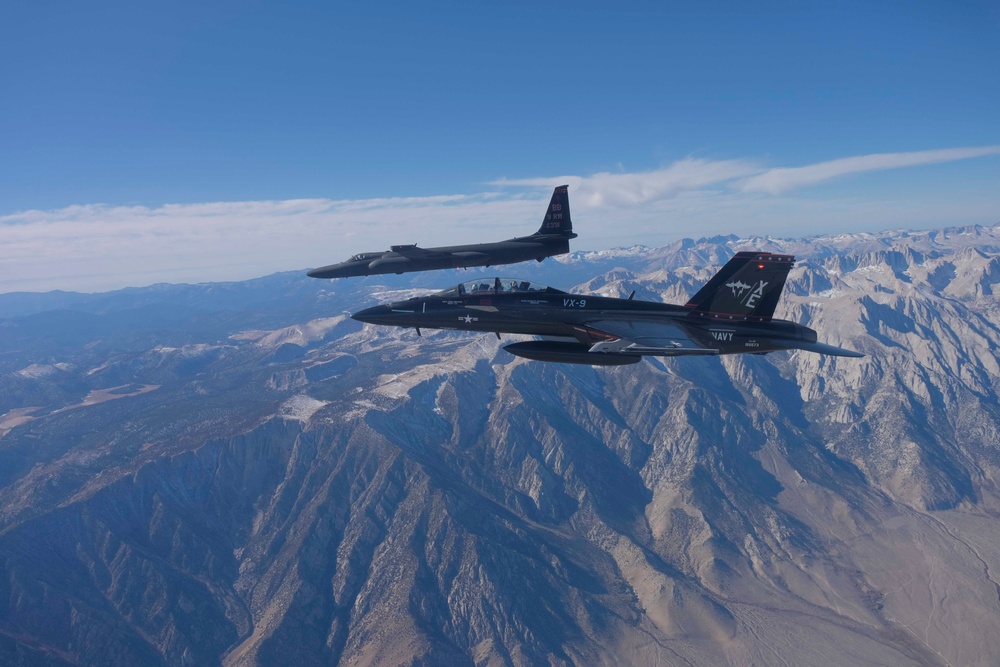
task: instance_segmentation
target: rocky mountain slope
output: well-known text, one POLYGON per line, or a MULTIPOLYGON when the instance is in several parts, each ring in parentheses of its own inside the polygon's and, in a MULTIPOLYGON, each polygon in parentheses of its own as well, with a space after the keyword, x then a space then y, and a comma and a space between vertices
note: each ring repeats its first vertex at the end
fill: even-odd
POLYGON ((719 238, 569 257, 501 268, 500 273, 585 291, 682 302, 734 252, 755 247, 798 256, 777 315, 814 327, 823 341, 864 351, 865 359, 828 358, 806 353, 650 360, 631 367, 597 368, 530 362, 506 354, 494 336, 363 327, 343 314, 409 290, 455 284, 476 270, 324 283, 293 273, 229 285, 161 286, 96 295, 0 295, 0 663, 15 665, 342 665, 849 664, 991 665, 1000 662, 1000 361, 1000 232, 1000 226, 791 240, 719 238))

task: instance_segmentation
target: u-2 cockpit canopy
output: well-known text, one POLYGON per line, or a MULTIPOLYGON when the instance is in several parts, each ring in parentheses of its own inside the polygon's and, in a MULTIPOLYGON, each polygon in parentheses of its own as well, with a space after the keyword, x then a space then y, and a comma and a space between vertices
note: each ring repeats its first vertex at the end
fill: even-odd
POLYGON ((458 285, 435 294, 440 297, 524 293, 547 293, 566 294, 563 291, 533 282, 511 278, 495 277, 497 278, 484 278, 467 281, 458 285))
POLYGON ((363 252, 355 255, 351 257, 349 261, 354 262, 367 261, 371 261, 375 259, 381 258, 384 254, 383 252, 363 252))

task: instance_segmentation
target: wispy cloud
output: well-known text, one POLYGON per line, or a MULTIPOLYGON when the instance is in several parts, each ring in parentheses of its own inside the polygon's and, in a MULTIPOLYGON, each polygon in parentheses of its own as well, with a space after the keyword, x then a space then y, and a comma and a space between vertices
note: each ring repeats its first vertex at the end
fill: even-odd
POLYGON ((494 181, 490 185, 503 186, 553 187, 563 183, 571 184, 575 199, 594 207, 636 206, 672 197, 682 192, 702 189, 759 173, 762 169, 757 164, 743 160, 730 160, 716 161, 687 158, 657 170, 635 173, 616 173, 602 172, 587 177, 569 176, 550 178, 511 179, 494 181))
POLYGON ((498 239, 534 231, 544 214, 536 193, 497 197, 497 193, 337 201, 324 199, 174 204, 159 207, 92 205, 74 206, 51 211, 32 210, 0 217, 0 292, 46 289, 90 291, 162 281, 179 282, 243 279, 282 270, 297 269, 340 261, 357 251, 385 249, 389 244, 418 242, 422 245, 480 241, 487 236, 498 239))
POLYGON ((746 160, 726 160, 684 159, 655 170, 633 173, 615 173, 603 172, 584 177, 576 176, 497 180, 489 184, 497 186, 552 186, 568 182, 580 200, 596 207, 641 206, 670 198, 687 191, 696 191, 715 186, 723 187, 739 192, 778 195, 797 189, 814 185, 850 174, 942 163, 1000 154, 1000 146, 986 146, 922 151, 874 154, 837 159, 799 167, 769 168, 758 162, 746 160))
POLYGON ((1000 154, 1000 146, 988 146, 912 152, 888 153, 843 158, 800 167, 786 168, 773 168, 745 179, 739 186, 743 192, 763 192, 775 195, 799 188, 813 185, 845 175, 872 171, 935 164, 991 155, 1000 154))
POLYGON ((298 200, 172 204, 159 207, 82 205, 47 211, 35 210, 0 216, 0 292, 55 289, 92 291, 164 281, 183 282, 244 279, 281 270, 303 269, 339 261, 358 251, 383 249, 394 243, 418 243, 423 246, 492 241, 530 233, 540 224, 552 186, 569 183, 574 224, 580 235, 573 247, 595 249, 638 243, 662 244, 681 237, 731 233, 799 236, 804 234, 908 226, 994 222, 1000 217, 1000 192, 984 192, 959 202, 927 192, 900 202, 887 197, 822 198, 812 191, 809 198, 797 198, 787 193, 847 174, 922 165, 1000 154, 1000 146, 858 156, 798 167, 771 168, 753 160, 684 159, 651 171, 497 180, 488 192, 421 197, 354 200, 302 199, 298 200))

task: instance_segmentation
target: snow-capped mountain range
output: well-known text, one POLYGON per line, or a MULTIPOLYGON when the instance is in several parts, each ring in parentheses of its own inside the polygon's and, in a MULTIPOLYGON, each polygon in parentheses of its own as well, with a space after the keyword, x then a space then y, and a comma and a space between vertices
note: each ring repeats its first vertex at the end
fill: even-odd
POLYGON ((1000 302, 1000 225, 798 239, 720 237, 557 257, 540 264, 330 282, 285 273, 242 283, 155 286, 96 294, 0 294, 0 600, 0 664, 227 665, 847 664, 990 665, 1000 661, 1000 302), (822 341, 865 352, 864 359, 831 358, 802 352, 716 358, 652 359, 630 367, 600 368, 531 362, 508 355, 494 336, 360 326, 345 314, 412 290, 440 289, 478 275, 515 276, 570 290, 682 303, 734 253, 746 248, 793 254, 798 258, 775 315, 816 328, 822 341))

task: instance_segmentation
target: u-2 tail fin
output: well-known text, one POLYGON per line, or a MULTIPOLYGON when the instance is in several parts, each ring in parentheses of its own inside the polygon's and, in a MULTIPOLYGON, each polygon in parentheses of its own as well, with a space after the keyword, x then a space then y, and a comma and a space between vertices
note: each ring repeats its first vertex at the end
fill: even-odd
POLYGON ((554 189, 547 211, 542 224, 535 235, 556 236, 561 236, 574 239, 577 235, 572 230, 568 192, 568 185, 561 185, 554 189))
POLYGON ((787 276, 795 261, 793 256, 762 252, 740 251, 688 301, 687 306, 693 308, 688 316, 733 320, 733 319, 767 321, 771 319, 784 286, 787 276))

